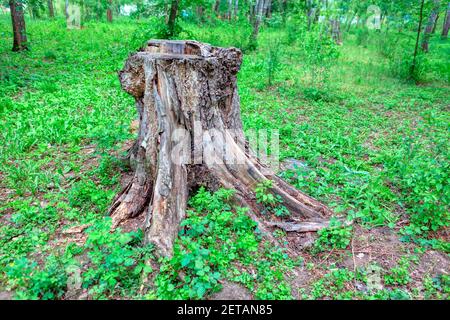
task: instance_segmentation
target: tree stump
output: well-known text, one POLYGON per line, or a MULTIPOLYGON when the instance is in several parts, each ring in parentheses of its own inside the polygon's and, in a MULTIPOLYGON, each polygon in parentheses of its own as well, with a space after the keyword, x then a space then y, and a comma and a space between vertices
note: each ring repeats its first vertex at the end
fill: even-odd
POLYGON ((201 185, 213 190, 221 187, 236 190, 235 196, 237 203, 250 209, 248 214, 258 222, 260 230, 267 230, 275 225, 288 231, 314 231, 328 225, 324 217, 331 215, 330 209, 286 183, 257 159, 245 140, 240 113, 240 104, 236 80, 242 58, 241 51, 235 48, 221 48, 194 41, 178 41, 152 40, 142 49, 129 57, 119 75, 122 88, 135 98, 140 122, 137 139, 129 152, 129 159, 134 169, 134 178, 116 197, 110 209, 114 228, 125 220, 136 216, 146 211, 145 242, 153 242, 161 255, 168 256, 172 254, 173 243, 178 233, 180 223, 184 217, 189 194, 201 185), (270 192, 279 196, 291 214, 289 221, 265 221, 259 213, 261 208, 255 199, 255 186, 266 180, 273 180, 270 192))

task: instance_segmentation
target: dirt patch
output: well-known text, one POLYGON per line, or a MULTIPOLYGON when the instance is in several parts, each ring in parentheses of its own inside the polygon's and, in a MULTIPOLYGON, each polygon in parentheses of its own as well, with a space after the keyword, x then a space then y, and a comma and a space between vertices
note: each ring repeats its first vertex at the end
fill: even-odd
MULTIPOLYGON (((302 289, 307 291, 313 282, 318 280, 331 270, 337 268, 345 268, 351 271, 361 268, 370 271, 373 266, 379 266, 384 273, 398 266, 398 262, 403 256, 413 255, 419 258, 417 262, 411 262, 409 270, 412 279, 408 285, 410 289, 423 287, 423 278, 427 276, 433 278, 437 276, 450 274, 450 259, 447 254, 433 250, 429 250, 422 254, 416 254, 416 244, 401 242, 396 231, 387 227, 382 227, 367 229, 355 224, 353 238, 347 250, 334 250, 313 254, 309 250, 305 250, 302 244, 308 237, 313 243, 315 236, 306 235, 288 236, 288 244, 291 249, 296 249, 304 259, 304 265, 293 270, 292 274, 286 276, 292 288, 294 298, 301 299, 300 293, 302 289), (309 264, 315 265, 310 271, 306 266, 309 264)), ((367 291, 367 286, 363 283, 356 280, 349 284, 351 290, 367 291)))
POLYGON ((411 274, 413 279, 420 281, 426 276, 446 275, 450 275, 450 259, 448 255, 434 250, 429 250, 424 253, 420 259, 417 267, 411 274))
POLYGON ((10 291, 4 291, 0 292, 0 300, 13 300, 14 293, 10 291))
POLYGON ((222 284, 223 287, 221 291, 211 296, 210 300, 252 300, 253 298, 250 292, 244 287, 236 283, 229 282, 225 280, 222 284))
POLYGON ((414 250, 414 245, 409 243, 404 243, 400 241, 398 236, 395 231, 387 227, 374 228, 370 229, 366 229, 360 226, 355 226, 352 243, 349 251, 350 255, 338 266, 345 267, 351 270, 360 267, 365 267, 371 263, 375 263, 384 269, 389 269, 396 265, 397 262, 400 257, 414 250))

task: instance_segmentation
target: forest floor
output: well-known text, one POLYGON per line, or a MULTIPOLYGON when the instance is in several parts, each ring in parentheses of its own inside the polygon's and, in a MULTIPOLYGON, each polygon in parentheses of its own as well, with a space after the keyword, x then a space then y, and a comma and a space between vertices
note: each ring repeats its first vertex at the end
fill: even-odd
MULTIPOLYGON (((351 227, 332 229, 316 234, 289 234, 273 229, 281 245, 275 249, 268 243, 242 209, 229 204, 230 191, 210 193, 202 189, 193 197, 172 259, 155 259, 151 247, 141 247, 143 216, 131 220, 114 232, 110 232, 110 221, 105 215, 113 197, 131 174, 118 159, 134 139, 136 112, 132 98, 121 90, 117 75, 127 57, 152 35, 150 21, 117 21, 112 24, 87 22, 82 30, 66 30, 64 21, 27 21, 31 51, 20 53, 11 52, 10 17, 0 15, 0 57, 0 225, 0 298, 61 299, 251 298, 256 299, 447 299, 450 291, 449 235, 448 231, 449 177, 449 42, 432 39, 429 63, 425 81, 418 85, 393 77, 395 65, 382 53, 382 36, 363 42, 358 34, 349 34, 339 49, 340 55, 326 65, 316 64, 300 41, 289 40, 289 32, 273 28, 261 30, 259 50, 245 53, 238 80, 244 129, 278 130, 280 134, 281 177, 355 222, 351 227), (288 247, 297 253, 296 257, 288 256, 282 247, 288 247)), ((241 46, 248 38, 248 31, 220 24, 214 27, 186 25, 191 38, 222 46, 241 46)))

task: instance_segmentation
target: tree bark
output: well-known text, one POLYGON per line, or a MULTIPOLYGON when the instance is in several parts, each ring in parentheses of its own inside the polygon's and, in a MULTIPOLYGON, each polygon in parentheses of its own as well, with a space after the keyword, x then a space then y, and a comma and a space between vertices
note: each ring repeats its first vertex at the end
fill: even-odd
POLYGON ((448 37, 448 33, 450 28, 450 3, 449 1, 447 8, 446 15, 445 17, 442 31, 441 36, 442 39, 446 39, 448 37))
POLYGON ((439 19, 439 12, 438 12, 433 26, 432 33, 433 34, 435 34, 437 26, 437 23, 439 19))
POLYGON ((130 157, 135 169, 134 178, 116 198, 110 209, 114 228, 127 219, 146 211, 145 242, 155 244, 160 255, 171 256, 174 241, 179 231, 180 222, 184 219, 189 194, 201 185, 213 191, 220 187, 236 190, 235 197, 237 203, 250 209, 249 215, 259 223, 261 231, 273 227, 272 222, 258 214, 262 207, 256 202, 255 191, 256 184, 269 180, 273 182, 270 192, 281 197, 284 206, 291 212, 290 223, 278 226, 299 232, 310 228, 312 221, 315 229, 327 226, 325 218, 332 213, 326 206, 297 190, 276 176, 274 172, 260 161, 249 148, 243 133, 236 79, 242 59, 241 51, 235 48, 218 48, 194 41, 153 40, 148 42, 147 46, 129 58, 119 76, 122 88, 135 98, 140 122, 137 139, 130 151, 130 157), (308 219, 307 225, 303 227, 304 219, 308 219))
POLYGON ((410 70, 410 76, 413 76, 415 71, 418 48, 421 31, 423 19, 423 15, 424 1, 426 0, 422 0, 421 3, 419 17, 419 22, 416 39, 415 47, 412 64, 410 70))
POLYGON ((217 18, 220 14, 220 0, 216 0, 214 4, 213 12, 214 11, 215 13, 217 18))
POLYGON ((333 39, 336 44, 341 45, 342 45, 342 40, 340 26, 340 20, 337 18, 333 19, 331 19, 329 20, 331 27, 331 34, 333 39))
POLYGON ((204 7, 200 5, 198 6, 197 7, 197 15, 199 19, 199 21, 203 22, 205 21, 204 16, 204 7))
POLYGON ((424 32, 424 36, 422 42, 422 49, 425 53, 429 51, 429 41, 431 37, 432 31, 436 21, 438 15, 440 3, 440 0, 434 0, 434 4, 431 12, 429 18, 427 25, 424 32))
POLYGON ((239 0, 235 0, 234 3, 234 9, 233 16, 234 14, 234 19, 238 19, 239 5, 239 0))
POLYGON ((20 51, 28 49, 27 46, 27 39, 25 23, 24 16, 24 9, 23 5, 22 0, 9 0, 10 11, 12 20, 13 36, 13 46, 12 51, 20 51))
POLYGON ((107 10, 107 20, 108 22, 112 22, 113 21, 112 12, 112 0, 109 0, 109 4, 107 10))
POLYGON ((314 23, 315 19, 315 15, 316 9, 312 7, 311 7, 308 12, 307 17, 308 15, 308 19, 307 26, 308 30, 311 30, 311 25, 314 23))
POLYGON ((347 32, 349 32, 352 25, 352 23, 356 16, 356 12, 353 12, 351 16, 350 16, 351 18, 347 21, 347 25, 346 28, 347 32))
POLYGON ((169 0, 164 0, 164 16, 165 24, 168 24, 169 14, 169 0))
POLYGON ((51 0, 49 0, 47 1, 49 13, 49 17, 52 18, 54 17, 54 12, 53 1, 51 0))
POLYGON ((69 8, 69 0, 65 0, 65 15, 67 20, 69 17, 68 6, 69 8))
POLYGON ((256 46, 257 42, 257 38, 259 33, 259 29, 263 18, 266 12, 268 7, 271 0, 256 0, 255 4, 252 8, 250 17, 251 19, 252 27, 252 31, 251 35, 250 42, 252 46, 256 46))
POLYGON ((171 37, 175 35, 176 20, 178 13, 179 0, 172 0, 169 17, 168 22, 168 33, 169 37, 171 37))
POLYGON ((272 14, 272 1, 267 1, 267 6, 265 10, 265 15, 267 18, 271 18, 272 14))

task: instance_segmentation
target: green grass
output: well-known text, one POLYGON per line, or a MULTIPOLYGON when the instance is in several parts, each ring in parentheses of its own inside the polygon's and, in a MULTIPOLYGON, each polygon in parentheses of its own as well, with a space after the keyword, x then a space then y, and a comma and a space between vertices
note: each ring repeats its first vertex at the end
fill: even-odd
MULTIPOLYGON (((220 279, 229 279, 249 288, 257 298, 292 299, 291 286, 282 275, 296 265, 281 251, 268 251, 251 222, 240 209, 231 208, 221 196, 202 192, 193 199, 205 197, 219 201, 217 208, 208 208, 192 202, 173 260, 160 262, 160 270, 151 270, 147 263, 151 257, 151 248, 141 248, 138 234, 109 233, 106 211, 118 189, 121 166, 117 159, 123 142, 133 138, 129 125, 136 115, 133 99, 121 90, 117 75, 128 55, 153 34, 155 21, 135 21, 120 19, 112 24, 87 22, 82 30, 66 30, 63 20, 26 21, 31 51, 13 54, 9 17, 2 15, 0 21, 0 97, 0 225, 0 288, 14 290, 20 298, 62 298, 67 277, 64 267, 75 264, 82 269, 83 286, 93 298, 127 297, 132 298, 202 298, 220 289, 220 279), (74 247, 58 240, 65 228, 89 224, 87 243, 74 247), (139 290, 142 273, 155 273, 155 286, 143 296, 139 290), (230 236, 235 246, 230 252, 223 245, 229 241, 216 233, 230 236), (187 275, 182 281, 175 276, 181 270, 187 275), (75 260, 84 254, 88 260, 75 260)), ((434 38, 423 76, 424 82, 418 86, 401 78, 392 68, 394 60, 380 50, 380 39, 374 36, 363 46, 358 46, 358 34, 349 34, 342 47, 323 49, 308 47, 283 29, 262 29, 257 52, 246 52, 238 80, 244 129, 276 129, 280 131, 281 157, 300 159, 306 166, 279 173, 290 183, 329 205, 338 213, 344 213, 366 227, 387 226, 395 229, 404 241, 414 241, 422 246, 448 252, 448 242, 440 236, 449 224, 449 112, 448 63, 449 43, 434 38), (310 58, 316 53, 324 55, 319 65, 310 58), (276 43, 278 51, 271 50, 276 43)), ((245 48, 250 28, 240 21, 236 26, 219 23, 201 28, 188 24, 182 25, 186 32, 179 35, 219 45, 245 48)), ((307 298, 322 298, 330 294, 341 298, 362 297, 354 292, 341 296, 346 282, 354 280, 355 274, 340 270, 313 286, 307 298), (341 279, 325 295, 321 290, 334 278, 341 279)), ((444 281, 426 280, 430 295, 442 297, 444 281)), ((324 244, 331 239, 345 249, 350 234, 323 235, 324 244)), ((404 285, 404 267, 400 267, 388 281, 388 285, 404 285)), ((367 297, 384 299, 405 295, 390 292, 367 297)))

